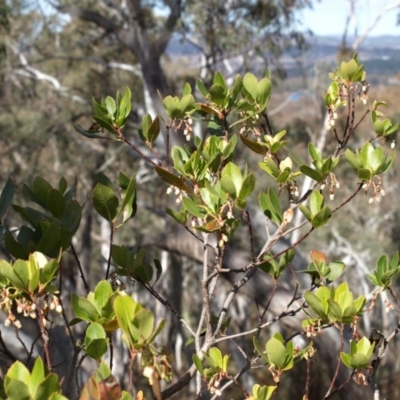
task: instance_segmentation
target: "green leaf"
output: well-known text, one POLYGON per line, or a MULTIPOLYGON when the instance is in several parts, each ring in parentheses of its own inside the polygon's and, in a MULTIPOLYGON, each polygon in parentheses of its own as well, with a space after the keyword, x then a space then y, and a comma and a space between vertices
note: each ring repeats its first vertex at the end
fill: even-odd
POLYGON ((48 228, 44 231, 42 236, 37 244, 36 251, 38 251, 49 256, 53 257, 57 256, 61 247, 61 243, 60 239, 61 239, 60 229, 55 226, 54 224, 50 224, 48 228))
POLYGON ((164 328, 166 325, 166 319, 161 319, 160 323, 158 325, 154 331, 152 333, 147 339, 148 344, 149 343, 152 343, 158 335, 164 328))
POLYGON ((222 190, 226 192, 234 199, 237 197, 237 190, 235 185, 233 181, 230 176, 226 175, 224 177, 223 175, 220 181, 222 190))
POLYGON ((313 191, 310 196, 310 202, 309 204, 311 213, 313 216, 317 214, 321 209, 322 208, 324 203, 324 199, 320 192, 317 190, 313 190, 313 191))
POLYGON ((213 84, 217 84, 221 86, 226 90, 227 90, 227 88, 226 84, 225 79, 220 71, 217 71, 214 76, 213 83, 213 84))
POLYGON ((259 203, 260 207, 266 216, 277 225, 281 224, 283 217, 283 215, 280 204, 279 199, 275 191, 271 188, 269 188, 267 194, 260 192, 259 199, 259 203))
POLYGON ((333 213, 329 207, 323 207, 319 212, 312 217, 311 223, 313 227, 317 228, 322 226, 326 224, 333 213))
POLYGON ((89 322, 96 322, 100 316, 95 307, 90 301, 83 297, 79 297, 74 293, 72 293, 72 305, 75 315, 82 320, 89 322))
POLYGON ((23 246, 18 242, 17 242, 9 231, 10 230, 6 229, 4 237, 5 241, 5 245, 9 253, 16 258, 25 259, 29 258, 29 251, 23 246))
POLYGON ((370 142, 366 142, 363 146, 360 153, 361 159, 362 162, 364 167, 366 167, 366 168, 370 166, 370 162, 373 154, 374 153, 374 149, 371 143, 370 142))
POLYGON ((5 388, 8 400, 31 400, 31 397, 29 393, 28 387, 24 381, 14 380, 12 380, 5 388))
POLYGON ((104 280, 101 280, 96 286, 94 292, 94 297, 97 308, 97 309, 100 313, 101 311, 108 301, 113 293, 113 291, 111 285, 108 281, 104 280))
POLYGON ((184 95, 180 101, 179 102, 179 108, 180 112, 184 117, 184 114, 189 112, 193 110, 195 107, 195 100, 192 94, 187 94, 189 95, 184 95))
POLYGON ((286 349, 283 343, 274 337, 273 337, 267 342, 266 346, 267 356, 270 363, 272 365, 277 369, 281 369, 285 367, 286 356, 287 354, 286 349))
POLYGON ((11 203, 14 193, 14 188, 13 181, 9 177, 1 193, 0 198, 0 226, 1 224, 1 219, 4 215, 7 209, 11 203))
POLYGON ((97 116, 93 116, 93 119, 104 128, 108 131, 113 134, 115 134, 117 133, 110 118, 107 118, 107 117, 103 119, 103 118, 97 116))
POLYGON ((179 224, 183 225, 186 224, 187 218, 187 212, 185 211, 181 211, 177 212, 167 207, 166 210, 167 214, 169 215, 176 220, 179 224))
POLYGON ((141 132, 143 136, 142 139, 146 140, 145 141, 149 140, 148 134, 149 130, 150 127, 152 123, 152 119, 150 115, 151 114, 145 114, 142 119, 141 126, 141 132))
POLYGON ((365 168, 360 168, 358 171, 358 176, 361 180, 366 181, 370 181, 372 177, 372 173, 369 169, 365 168))
POLYGON ((208 353, 211 359, 213 360, 217 367, 222 368, 223 360, 222 354, 220 350, 218 348, 214 347, 210 348, 208 353))
POLYGON ((208 91, 205 86, 203 82, 199 79, 197 79, 196 84, 197 82, 197 86, 200 92, 203 96, 204 97, 206 98, 208 95, 208 91))
POLYGON ((86 331, 85 342, 85 350, 88 355, 94 359, 99 360, 107 351, 108 344, 106 338, 106 333, 101 325, 97 323, 91 323, 86 331))
POLYGON ((362 163, 359 155, 358 152, 354 153, 351 150, 347 149, 346 149, 345 153, 345 157, 346 159, 355 171, 358 171, 361 167, 362 169, 363 165, 362 163))
POLYGON ((201 207, 188 197, 183 197, 182 199, 182 203, 183 205, 188 211, 190 213, 195 217, 203 219, 206 215, 202 210, 201 207))
POLYGON ((328 275, 326 275, 326 278, 331 282, 332 282, 339 278, 343 273, 345 268, 345 264, 342 262, 337 262, 337 261, 329 264, 330 271, 328 275))
POLYGON ((118 198, 110 188, 100 183, 98 183, 95 187, 92 195, 93 205, 96 210, 100 215, 111 223, 117 215, 119 202, 118 198))
POLYGON ((30 378, 30 374, 29 371, 24 364, 23 364, 19 361, 15 361, 12 365, 8 370, 6 376, 4 380, 4 385, 6 389, 12 381, 29 382, 30 378))
POLYGON ((241 134, 239 134, 240 137, 244 145, 254 152, 258 154, 266 155, 267 149, 261 142, 253 141, 249 139, 245 136, 241 134))
POLYGON ((138 342, 142 342, 146 341, 151 335, 153 330, 154 324, 154 315, 150 310, 142 308, 142 309, 138 311, 135 315, 133 322, 133 328, 132 330, 134 339, 138 342))
POLYGON ((108 96, 107 96, 105 100, 105 102, 106 108, 108 112, 111 116, 114 116, 115 113, 117 108, 116 105, 115 101, 112 97, 108 96))
POLYGON ((192 193, 192 190, 186 185, 182 179, 163 168, 156 166, 155 169, 156 173, 165 181, 171 185, 172 185, 188 193, 192 193))
POLYGON ((255 348, 260 356, 264 358, 265 361, 268 361, 268 358, 264 350, 261 346, 257 337, 255 335, 253 338, 253 343, 255 348))
POLYGON ((138 306, 136 302, 132 298, 128 296, 118 296, 114 302, 114 309, 115 313, 119 326, 123 332, 127 341, 129 345, 133 347, 136 342, 134 339, 133 326, 133 319, 135 314, 138 310, 138 306))
POLYGON ((170 118, 173 119, 180 115, 179 104, 179 99, 176 97, 168 96, 163 100, 163 104, 170 118))
MULTIPOLYGON (((232 181, 236 190, 236 194, 239 194, 242 187, 243 181, 243 177, 241 172, 238 166, 231 162, 229 162, 225 167, 222 172, 222 179, 224 176, 228 176, 232 181)), ((221 183, 222 185, 222 181, 221 179, 221 183)))
POLYGON ((147 133, 148 142, 151 144, 153 144, 157 138, 160 132, 160 123, 159 118, 160 117, 156 116, 151 124, 148 129, 148 135, 147 133))
POLYGON ((40 383, 37 389, 35 400, 48 400, 48 399, 52 400, 54 399, 56 394, 60 391, 60 387, 58 378, 56 374, 52 373, 48 375, 47 375, 45 379, 40 383))
POLYGON ((250 95, 250 96, 252 100, 256 100, 257 99, 258 81, 256 77, 252 74, 251 73, 247 73, 243 78, 243 86, 248 95, 250 95))
POLYGON ((257 88, 256 100, 262 108, 265 108, 268 102, 271 93, 272 87, 272 83, 268 78, 264 78, 258 83, 257 88))
POLYGON ((213 84, 215 85, 212 85, 209 92, 210 100, 215 103, 219 105, 223 105, 227 94, 226 89, 225 89, 221 86, 217 84, 213 84))
POLYGON ((306 165, 302 165, 299 169, 305 175, 318 182, 320 182, 322 181, 324 176, 319 172, 314 169, 313 169, 306 165))
POLYGON ((88 131, 85 130, 81 125, 77 124, 73 124, 74 129, 81 135, 91 139, 101 139, 114 140, 114 138, 108 137, 103 135, 99 135, 95 133, 88 131))
POLYGON ((201 375, 203 376, 204 370, 201 359, 195 354, 193 354, 193 361, 196 367, 200 374, 201 375))
POLYGON ((319 317, 324 320, 327 319, 326 310, 323 305, 319 297, 318 297, 313 293, 309 291, 304 292, 304 297, 310 307, 314 312, 319 317))
POLYGON ((244 199, 246 199, 253 191, 255 187, 256 181, 256 179, 254 175, 253 174, 249 174, 244 180, 241 188, 239 194, 239 198, 244 199))
POLYGON ((119 178, 119 185, 122 190, 122 196, 123 200, 122 205, 118 213, 118 218, 123 213, 123 223, 132 218, 136 215, 137 208, 136 201, 136 174, 130 179, 124 174, 120 171, 119 178))
POLYGON ((66 207, 66 203, 64 198, 61 192, 55 189, 52 189, 48 194, 46 204, 47 204, 47 208, 51 213, 54 217, 60 219, 64 213, 66 207))
POLYGON ((34 192, 38 199, 40 199, 41 205, 43 205, 47 210, 47 201, 49 193, 53 190, 52 186, 44 179, 43 178, 38 176, 34 179, 32 187, 34 192))
POLYGON ((29 391, 36 400, 36 392, 39 385, 45 378, 45 371, 44 364, 41 357, 38 357, 35 362, 34 366, 32 370, 31 377, 27 383, 28 385, 29 391))

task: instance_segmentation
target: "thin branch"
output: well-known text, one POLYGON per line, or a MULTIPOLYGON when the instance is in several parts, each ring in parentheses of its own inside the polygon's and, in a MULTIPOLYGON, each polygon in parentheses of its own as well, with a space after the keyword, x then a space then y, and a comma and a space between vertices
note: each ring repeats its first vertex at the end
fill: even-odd
POLYGON ((355 39, 352 46, 355 51, 357 51, 361 44, 366 40, 368 36, 371 32, 376 26, 382 17, 387 13, 397 8, 400 8, 400 1, 395 1, 383 8, 377 13, 375 18, 373 22, 367 27, 365 31, 362 35, 355 39))
POLYGON ((72 243, 72 241, 70 245, 70 246, 75 259, 77 263, 80 275, 81 278, 84 284, 85 289, 88 294, 90 290, 90 288, 86 280, 84 272, 78 256, 76 251, 72 243))

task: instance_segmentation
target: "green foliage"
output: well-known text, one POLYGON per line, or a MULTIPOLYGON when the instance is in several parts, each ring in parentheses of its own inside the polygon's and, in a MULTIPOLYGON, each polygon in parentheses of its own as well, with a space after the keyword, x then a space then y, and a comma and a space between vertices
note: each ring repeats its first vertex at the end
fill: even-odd
POLYGON ((131 110, 131 92, 129 88, 126 88, 123 96, 118 91, 115 99, 109 96, 99 101, 93 98, 92 100, 93 118, 96 122, 87 130, 83 129, 79 124, 74 125, 77 132, 86 137, 92 139, 96 138, 97 139, 106 138, 102 135, 97 134, 102 133, 104 129, 108 131, 114 135, 114 139, 119 140, 119 132, 125 125, 131 110))
MULTIPOLYGON (((268 105, 273 85, 269 75, 258 80, 252 73, 236 77, 230 88, 221 72, 216 73, 209 88, 199 79, 196 84, 204 99, 196 103, 191 86, 186 83, 181 97, 168 96, 162 99, 169 121, 145 114, 136 133, 143 146, 149 147, 158 161, 154 162, 126 136, 124 131, 131 109, 131 91, 92 102, 94 124, 87 130, 77 124, 76 131, 90 139, 110 138, 125 143, 153 168, 156 176, 169 185, 167 194, 175 193, 175 207, 166 209, 169 215, 203 243, 204 249, 203 276, 200 283, 202 303, 197 329, 191 328, 196 312, 187 322, 154 287, 163 272, 158 259, 149 264, 145 249, 115 243, 114 233, 137 215, 137 179, 120 172, 116 185, 102 172, 96 176, 92 194, 93 209, 108 222, 111 230, 106 280, 99 280, 93 292, 87 287, 87 297, 71 293, 71 306, 76 316, 67 328, 84 321, 86 326, 74 349, 77 355, 89 356, 99 363, 97 372, 87 381, 81 399, 100 398, 107 383, 114 384, 110 398, 131 399, 131 394, 122 392, 118 383, 102 360, 109 351, 113 336, 119 329, 131 362, 140 354, 145 376, 154 390, 158 380, 172 381, 171 355, 156 341, 166 324, 165 318, 157 323, 153 312, 116 287, 118 278, 135 280, 174 314, 190 333, 188 342, 194 342, 193 364, 211 393, 218 393, 222 380, 228 380, 239 386, 236 373, 230 374, 229 356, 216 347, 219 343, 236 337, 231 328, 230 305, 242 286, 257 273, 265 273, 274 286, 271 298, 263 311, 259 312, 256 327, 238 335, 255 335, 251 348, 254 354, 248 358, 248 367, 261 360, 263 366, 267 365, 276 386, 254 385, 250 399, 269 400, 278 389, 282 374, 290 373, 296 361, 309 360, 314 354, 312 341, 300 349, 277 332, 261 346, 258 337, 262 330, 280 320, 304 312, 307 316, 301 324, 308 337, 328 327, 342 332, 350 324, 356 333, 357 319, 365 313, 366 296, 355 297, 347 282, 331 284, 342 276, 346 266, 341 261, 327 262, 326 256, 313 258, 305 273, 311 276, 311 289, 298 294, 298 286, 285 311, 264 323, 264 318, 278 285, 296 257, 295 247, 316 230, 329 223, 334 215, 356 196, 359 191, 373 189, 373 201, 383 194, 381 177, 393 164, 394 154, 386 155, 382 147, 371 144, 376 137, 392 134, 397 128, 377 109, 383 102, 375 103, 371 108, 373 128, 377 136, 365 142, 360 148, 349 149, 349 143, 361 121, 355 122, 355 99, 367 99, 367 83, 364 69, 355 56, 330 75, 332 82, 324 96, 330 127, 337 142, 331 155, 311 144, 307 145, 310 163, 293 155, 292 143, 285 130, 274 132, 268 118, 268 105), (223 263, 227 244, 240 226, 249 232, 250 264, 226 267, 223 263), (340 185, 334 170, 347 161, 355 172, 349 177, 358 189, 347 197, 335 208, 326 205, 340 185), (250 215, 255 199, 266 220, 268 239, 257 256, 250 215), (189 145, 174 145, 166 158, 158 156, 161 131, 165 132, 167 144, 171 132, 193 139, 189 145), (244 273, 226 294, 224 305, 213 316, 216 295, 224 296, 224 285, 216 284, 218 276, 231 273, 244 273), (274 245, 292 231, 300 230, 305 225, 308 230, 294 243, 278 252, 274 245), (337 110, 342 107, 348 111, 347 122, 342 135, 338 135, 335 125, 337 110), (192 136, 193 118, 204 121, 208 132, 201 138, 192 136), (236 155, 244 149, 257 158, 257 163, 241 166, 236 155), (310 189, 299 198, 299 182, 312 180, 310 189), (208 242, 209 234, 213 232, 216 243, 208 242), (265 171, 271 178, 256 178, 265 171)), ((6 248, 15 261, 0 261, 0 289, 2 310, 7 314, 6 324, 21 328, 21 322, 13 315, 14 309, 38 320, 41 337, 47 338, 49 326, 49 310, 55 309, 66 318, 55 282, 60 276, 59 289, 63 289, 59 266, 80 224, 82 207, 75 199, 77 181, 68 190, 66 178, 61 178, 56 188, 43 178, 36 177, 31 186, 23 185, 23 199, 36 207, 12 205, 12 209, 27 223, 13 232, 4 225, 14 193, 13 182, 8 180, 0 196, 0 215, 6 248)), ((48 372, 41 360, 36 362, 32 373, 19 361, 8 370, 4 383, 6 398, 41 399, 61 399, 58 379, 51 371, 50 346, 43 340, 48 372)), ((391 288, 400 274, 399 257, 397 252, 391 260, 383 255, 378 261, 376 270, 368 276, 379 292, 391 288)), ((374 347, 365 337, 356 342, 350 340, 350 353, 341 352, 341 361, 349 368, 358 370, 368 368, 374 347)))
POLYGON ((357 316, 361 315, 366 302, 365 296, 360 296, 355 300, 346 282, 342 282, 337 288, 322 286, 317 289, 315 293, 307 290, 304 294, 304 298, 315 316, 311 315, 305 308, 304 311, 314 318, 303 320, 303 327, 306 329, 311 329, 315 326, 321 326, 321 324, 338 323, 349 324, 354 322, 357 316))
POLYGON ((304 204, 300 205, 300 209, 303 214, 312 225, 315 228, 321 227, 327 223, 332 214, 332 212, 330 208, 324 205, 325 200, 323 196, 318 190, 314 190, 310 195, 310 199, 309 208, 307 208, 304 204))
POLYGON ((258 384, 253 385, 252 394, 249 399, 252 400, 268 400, 272 398, 277 389, 277 386, 261 386, 258 384))
POLYGON ((114 332, 118 327, 118 326, 113 306, 116 298, 120 295, 118 291, 114 291, 108 281, 102 280, 96 286, 94 292, 90 292, 86 297, 78 297, 74 292, 71 299, 73 311, 77 317, 70 322, 71 325, 84 321, 91 323, 95 323, 103 327, 104 330, 108 333, 114 332))
POLYGON ((20 361, 16 361, 8 370, 4 380, 4 391, 7 399, 14 400, 20 399, 27 400, 64 400, 68 399, 60 394, 61 388, 58 376, 54 373, 48 373, 43 363, 42 359, 39 356, 36 360, 31 373, 29 371, 20 361))
POLYGON ((258 266, 261 270, 272 276, 274 279, 278 279, 290 264, 293 260, 295 256, 295 252, 293 250, 289 250, 283 254, 280 258, 278 263, 274 258, 272 254, 266 254, 263 258, 267 261, 262 261, 258 266))
POLYGON ((28 225, 23 225, 19 230, 18 234, 15 239, 11 231, 7 229, 5 235, 5 245, 10 254, 17 258, 27 259, 30 253, 36 252, 40 252, 50 257, 57 257, 59 253, 66 250, 70 245, 73 236, 76 232, 79 226, 82 214, 82 207, 74 198, 77 186, 77 180, 67 191, 67 181, 62 177, 59 182, 58 188, 54 188, 44 179, 36 176, 31 187, 25 184, 23 186, 23 196, 26 201, 30 201, 44 209, 44 213, 28 206, 24 207, 13 204, 12 207, 28 225))
POLYGON ((373 351, 374 349, 374 344, 369 341, 365 336, 356 343, 354 340, 350 340, 350 354, 343 352, 340 353, 341 359, 344 364, 349 368, 358 369, 362 369, 367 367, 373 351))
POLYGON ((367 274, 368 278, 372 281, 375 286, 379 287, 383 290, 391 287, 396 280, 400 276, 399 254, 397 251, 393 256, 391 260, 385 255, 382 255, 378 260, 376 268, 372 274, 367 274))

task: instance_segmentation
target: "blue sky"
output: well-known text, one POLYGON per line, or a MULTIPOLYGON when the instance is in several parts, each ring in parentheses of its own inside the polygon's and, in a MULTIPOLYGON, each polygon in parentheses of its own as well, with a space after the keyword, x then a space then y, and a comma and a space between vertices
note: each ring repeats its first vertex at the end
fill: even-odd
MULTIPOLYGON (((310 28, 316 35, 340 35, 343 33, 346 19, 349 9, 349 0, 321 0, 320 2, 314 1, 313 5, 313 9, 307 10, 303 12, 303 19, 304 27, 310 28)), ((369 25, 374 21, 377 14, 383 7, 393 4, 396 0, 357 0, 356 14, 358 29, 358 34, 362 34, 369 25)), ((390 11, 383 16, 369 36, 386 35, 400 35, 400 26, 397 26, 397 15, 400 11, 400 9, 390 11)), ((350 35, 354 33, 354 21, 349 31, 350 35)))

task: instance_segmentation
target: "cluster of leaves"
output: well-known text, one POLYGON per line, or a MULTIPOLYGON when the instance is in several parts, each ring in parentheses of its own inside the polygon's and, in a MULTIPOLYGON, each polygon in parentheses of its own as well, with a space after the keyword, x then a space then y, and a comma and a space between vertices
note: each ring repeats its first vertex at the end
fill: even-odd
MULTIPOLYGON (((326 156, 311 143, 308 148, 311 163, 291 158, 285 131, 274 133, 269 122, 267 110, 272 88, 269 71, 260 81, 251 72, 242 77, 238 75, 230 88, 221 73, 217 72, 209 89, 199 80, 197 86, 203 99, 196 103, 190 85, 186 84, 181 98, 168 96, 163 101, 169 121, 165 123, 166 134, 184 128, 184 135, 190 138, 192 119, 197 118, 206 122, 208 135, 193 138, 192 145, 173 146, 170 157, 159 157, 159 165, 148 159, 123 133, 131 108, 130 91, 92 103, 94 124, 87 130, 77 125, 76 130, 89 139, 111 138, 126 143, 152 165, 159 177, 176 191, 178 208, 166 210, 180 224, 207 238, 210 233, 217 237, 218 264, 222 265, 224 251, 235 230, 242 224, 241 215, 248 213, 248 205, 257 186, 255 171, 235 163, 235 150, 241 144, 261 159, 257 165, 273 179, 271 186, 257 195, 260 210, 276 229, 258 256, 252 253, 250 265, 239 270, 249 274, 244 280, 236 283, 232 294, 236 292, 258 268, 273 279, 275 286, 294 259, 295 253, 291 247, 274 256, 273 245, 290 230, 295 231, 308 223, 309 230, 300 241, 322 226, 363 187, 366 192, 372 186, 375 195, 382 193, 381 180, 373 181, 391 167, 395 155, 386 155, 382 147, 366 142, 361 149, 350 150, 346 146, 359 123, 354 121, 354 101, 358 95, 364 101, 367 97, 366 73, 355 57, 331 74, 332 83, 324 96, 331 127, 335 126, 336 110, 342 107, 349 109, 348 123, 342 135, 334 129, 337 146, 333 154, 326 156), (363 181, 355 193, 334 210, 326 205, 327 197, 331 198, 333 187, 340 188, 333 170, 341 163, 349 163, 356 173, 352 178, 363 181), (299 198, 297 181, 305 177, 311 178, 312 187, 303 197, 299 198), (306 220, 297 226, 291 226, 293 214, 300 212, 306 220), (324 189, 329 180, 331 185, 328 194, 324 189), (290 205, 284 212, 283 203, 290 205)), ((93 207, 109 224, 111 229, 110 252, 105 278, 85 298, 72 293, 72 308, 77 317, 68 324, 87 323, 84 336, 79 342, 78 349, 99 362, 99 369, 86 385, 82 394, 88 398, 100 398, 103 386, 115 379, 102 361, 108 350, 112 335, 119 329, 132 361, 140 352, 145 372, 151 382, 158 378, 171 382, 170 356, 154 342, 166 322, 162 320, 155 326, 154 314, 108 281, 112 261, 115 275, 135 279, 156 295, 154 284, 161 276, 161 266, 158 260, 148 263, 144 249, 113 244, 113 234, 136 216, 136 178, 120 172, 117 186, 105 175, 99 173, 92 194, 93 207)), ((54 282, 58 276, 58 265, 80 223, 82 207, 75 199, 76 181, 69 190, 66 180, 61 178, 57 188, 38 176, 31 186, 23 185, 23 197, 42 209, 11 205, 27 225, 22 225, 16 236, 3 224, 6 249, 17 260, 13 263, 2 261, 0 265, 1 308, 10 314, 13 300, 21 307, 34 304, 39 316, 42 338, 47 335, 45 306, 37 300, 45 296, 57 299, 58 294, 54 282)), ((343 332, 345 325, 356 326, 357 320, 365 311, 365 296, 355 297, 347 283, 343 282, 337 286, 333 283, 342 275, 345 265, 339 261, 328 263, 323 257, 314 259, 305 272, 311 277, 311 287, 295 300, 303 302, 296 312, 303 311, 306 316, 301 327, 311 336, 330 325, 343 332)), ((204 309, 209 322, 204 327, 202 318, 195 337, 196 351, 193 355, 193 364, 211 392, 217 392, 222 380, 236 380, 228 371, 230 358, 213 345, 229 338, 229 305, 212 321, 209 305, 213 291, 209 287, 212 276, 202 282, 204 309), (206 334, 203 343, 200 333, 206 334)), ((313 355, 312 341, 302 350, 277 333, 262 346, 256 337, 252 344, 262 362, 267 364, 276 386, 254 385, 250 399, 269 400, 278 389, 282 374, 289 373, 296 361, 307 359, 313 355)), ((60 398, 58 380, 52 375, 48 343, 44 341, 47 366, 50 372, 46 374, 42 361, 37 361, 31 374, 18 362, 11 367, 4 381, 4 391, 8 397, 21 380, 25 382, 27 398, 42 398, 42 392, 51 398, 60 398)), ((368 367, 374 346, 365 338, 350 342, 350 353, 341 352, 341 360, 348 368, 360 370, 368 367)), ((389 289, 399 274, 397 253, 390 262, 386 256, 380 258, 376 271, 369 276, 373 284, 382 290, 389 289)), ((156 154, 154 147, 161 131, 162 118, 144 115, 137 137, 156 154)), ((378 103, 374 103, 371 114, 376 137, 389 135, 397 128, 377 111, 378 103)), ((13 184, 8 181, 0 197, 0 217, 2 220, 14 194, 13 184)), ((118 385, 112 398, 131 399, 118 385)), ((284 313, 276 320, 295 314, 284 313)), ((261 325, 245 335, 263 329, 261 325)), ((216 268, 213 274, 221 274, 220 268, 216 268)))

